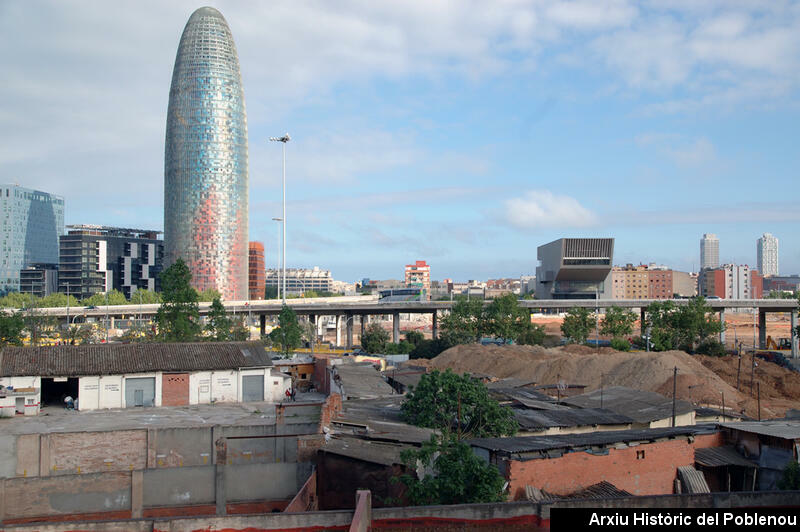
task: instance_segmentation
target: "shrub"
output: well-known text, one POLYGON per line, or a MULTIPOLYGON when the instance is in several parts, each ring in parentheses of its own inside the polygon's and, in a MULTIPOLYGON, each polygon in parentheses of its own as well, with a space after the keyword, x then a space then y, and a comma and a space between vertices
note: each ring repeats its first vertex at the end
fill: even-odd
POLYGON ((621 351, 630 351, 631 345, 626 339, 620 338, 614 338, 610 340, 610 346, 614 349, 621 351))
POLYGON ((714 339, 706 339, 700 343, 697 349, 696 353, 712 356, 719 356, 717 357, 725 356, 727 353, 725 348, 718 340, 714 339))

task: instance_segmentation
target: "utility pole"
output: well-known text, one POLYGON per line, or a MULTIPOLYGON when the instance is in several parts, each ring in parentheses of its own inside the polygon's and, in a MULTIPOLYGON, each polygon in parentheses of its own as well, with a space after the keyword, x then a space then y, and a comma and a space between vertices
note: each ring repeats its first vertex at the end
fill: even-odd
POLYGON ((738 392, 740 389, 740 384, 741 364, 742 360, 741 347, 741 343, 739 346, 738 360, 737 375, 737 385, 736 387, 738 392))
POLYGON ((676 401, 677 379, 677 368, 675 365, 673 375, 673 387, 672 410, 672 427, 676 427, 676 401))
POLYGON ((757 399, 758 417, 758 421, 761 421, 761 413, 760 392, 760 383, 758 383, 757 388, 757 399))

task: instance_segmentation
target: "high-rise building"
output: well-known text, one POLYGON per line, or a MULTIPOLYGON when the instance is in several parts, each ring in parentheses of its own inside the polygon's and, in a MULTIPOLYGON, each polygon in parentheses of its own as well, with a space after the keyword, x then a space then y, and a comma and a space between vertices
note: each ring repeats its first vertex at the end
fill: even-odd
POLYGON ((242 300, 248 297, 248 148, 245 104, 238 58, 230 28, 220 12, 210 7, 201 7, 193 13, 185 26, 177 52, 169 96, 165 153, 165 194, 164 209, 165 231, 165 267, 182 257, 192 273, 192 284, 197 290, 217 289, 226 300, 242 300))
POLYGON ((715 234, 712 234, 704 234, 700 242, 700 261, 701 269, 711 269, 719 267, 719 240, 715 234))
MULTIPOLYGON (((286 276, 285 285, 287 294, 301 294, 309 291, 322 292, 333 292, 333 279, 330 270, 323 270, 316 266, 313 268, 287 268, 285 272, 286 276)), ((276 288, 279 284, 283 285, 283 270, 269 269, 266 272, 265 285, 276 288)))
POLYGON ((58 291, 58 264, 34 263, 24 269, 20 270, 20 293, 32 294, 33 296, 42 298, 58 291))
POLYGON ((408 288, 419 288, 421 291, 421 295, 425 298, 430 299, 430 266, 423 260, 418 260, 413 264, 405 265, 405 286, 408 288))
POLYGON ((158 239, 159 231, 109 227, 94 225, 69 225, 68 234, 60 236, 59 291, 74 296, 79 299, 87 298, 96 293, 105 292, 114 289, 123 293, 129 298, 137 289, 160 290, 159 274, 162 270, 163 258, 163 241, 158 239))
POLYGON ((35 263, 58 264, 58 239, 64 230, 64 199, 60 196, 26 188, 13 184, 0 185, 0 295, 20 289, 20 271, 35 263))
POLYGON ((758 269, 762 276, 767 277, 779 275, 778 248, 778 238, 769 233, 765 233, 757 241, 757 257, 758 269))
POLYGON ((249 284, 249 300, 263 300, 265 297, 265 277, 266 273, 264 245, 260 242, 253 241, 249 243, 249 268, 248 272, 249 284))

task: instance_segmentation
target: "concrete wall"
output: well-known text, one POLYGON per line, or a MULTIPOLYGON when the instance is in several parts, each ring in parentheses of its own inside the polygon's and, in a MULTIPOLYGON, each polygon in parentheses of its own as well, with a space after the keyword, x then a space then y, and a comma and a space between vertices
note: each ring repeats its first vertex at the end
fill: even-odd
POLYGON ((298 485, 296 471, 298 463, 253 463, 255 464, 225 466, 226 501, 235 502, 254 500, 291 500, 298 492, 302 485, 298 485))
POLYGON ((169 470, 163 469, 149 470, 143 471, 143 507, 183 506, 215 503, 215 471, 213 467, 185 467, 178 470, 169 470))
MULTIPOLYGON (((77 474, 110 471, 128 471, 147 467, 147 432, 143 430, 128 430, 109 432, 82 432, 43 434, 40 438, 40 454, 48 456, 49 475, 77 474)), ((44 475, 43 471, 39 474, 44 475)))

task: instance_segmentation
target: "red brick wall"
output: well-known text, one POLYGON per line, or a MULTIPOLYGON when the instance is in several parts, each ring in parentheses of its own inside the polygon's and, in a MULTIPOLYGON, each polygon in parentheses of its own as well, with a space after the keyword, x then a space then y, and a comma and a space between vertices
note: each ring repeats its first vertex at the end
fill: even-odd
POLYGON ((162 376, 162 406, 181 406, 189 404, 189 375, 186 373, 164 373, 162 376))
POLYGON ((340 394, 332 393, 327 398, 321 409, 321 426, 323 427, 330 426, 331 421, 342 409, 342 398, 340 394))
POLYGON ((673 494, 673 484, 679 466, 694 465, 694 449, 722 445, 722 436, 718 433, 706 436, 697 436, 692 443, 686 437, 646 444, 618 450, 611 448, 608 455, 594 455, 584 452, 568 453, 559 458, 522 461, 514 460, 509 462, 509 488, 513 500, 525 499, 525 485, 531 485, 555 494, 568 494, 605 480, 635 495, 673 494))

